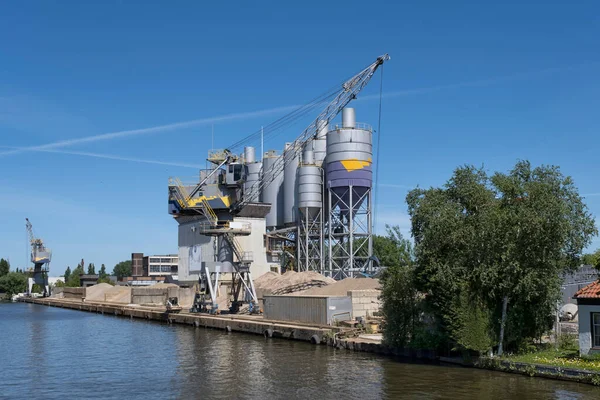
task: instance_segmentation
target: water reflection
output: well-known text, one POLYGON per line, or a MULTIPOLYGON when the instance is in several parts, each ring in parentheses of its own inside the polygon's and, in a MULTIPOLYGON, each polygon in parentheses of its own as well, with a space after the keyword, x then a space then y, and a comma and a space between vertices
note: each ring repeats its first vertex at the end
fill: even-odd
POLYGON ((33 397, 54 398, 121 398, 136 399, 159 398, 212 399, 403 399, 600 399, 600 389, 590 386, 479 370, 421 364, 408 364, 363 353, 357 353, 279 339, 265 339, 259 336, 156 323, 25 304, 0 304, 0 356, 1 398, 33 397))

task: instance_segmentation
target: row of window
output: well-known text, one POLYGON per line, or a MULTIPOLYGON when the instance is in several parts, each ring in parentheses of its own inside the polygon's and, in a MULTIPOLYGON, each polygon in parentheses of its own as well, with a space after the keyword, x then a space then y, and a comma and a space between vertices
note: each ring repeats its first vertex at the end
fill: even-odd
POLYGON ((149 258, 149 263, 177 263, 177 258, 149 258))
MULTIPOLYGON (((165 272, 170 273, 172 272, 172 270, 171 266, 155 266, 153 265, 149 267, 149 271, 155 273, 165 272)), ((177 270, 175 267, 175 271, 177 270)))

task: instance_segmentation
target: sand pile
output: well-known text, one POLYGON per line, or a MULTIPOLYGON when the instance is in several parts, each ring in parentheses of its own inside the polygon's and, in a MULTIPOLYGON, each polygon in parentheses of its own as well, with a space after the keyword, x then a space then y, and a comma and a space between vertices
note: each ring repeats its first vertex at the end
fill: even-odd
POLYGON ((105 295, 106 291, 112 288, 113 286, 109 284, 105 283, 101 283, 99 284, 87 287, 85 293, 85 299, 88 301, 105 301, 105 295))
POLYGON ((348 291, 355 290, 381 290, 381 285, 378 280, 370 278, 347 278, 336 282, 326 286, 313 288, 303 291, 296 294, 303 295, 318 295, 341 296, 346 296, 348 291))
POLYGON ((293 293, 307 290, 313 288, 317 288, 331 284, 336 281, 313 271, 306 271, 302 272, 288 271, 282 275, 272 272, 268 272, 255 280, 254 282, 258 297, 261 298, 265 295, 272 294, 277 295, 293 293))
POLYGON ((105 301, 110 302, 127 304, 131 303, 131 287, 123 286, 115 286, 108 289, 105 293, 105 301))
POLYGON ((101 283, 86 288, 86 301, 97 301, 102 302, 106 301, 110 302, 128 304, 131 302, 131 287, 115 286, 105 283, 101 283))

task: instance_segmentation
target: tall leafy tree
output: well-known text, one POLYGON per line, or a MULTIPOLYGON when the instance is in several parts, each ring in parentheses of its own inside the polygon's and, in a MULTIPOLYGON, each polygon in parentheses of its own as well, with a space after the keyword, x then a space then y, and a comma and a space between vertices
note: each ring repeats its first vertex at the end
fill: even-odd
POLYGON ((93 263, 89 263, 87 273, 89 275, 95 275, 95 267, 93 263))
POLYGON ((443 188, 414 189, 407 196, 415 246, 417 286, 425 293, 440 322, 441 329, 448 333, 457 343, 485 343, 485 329, 493 329, 501 354, 505 341, 512 346, 529 337, 539 337, 551 324, 551 314, 560 290, 560 274, 573 269, 578 264, 582 251, 597 232, 594 221, 571 179, 562 175, 558 167, 546 166, 532 168, 529 162, 520 160, 508 174, 496 173, 490 177, 484 170, 469 166, 458 168, 443 188), (480 319, 490 316, 490 324, 480 323, 481 332, 468 331, 469 326, 457 326, 457 321, 470 324, 470 320, 456 317, 462 303, 477 305, 480 319), (469 334, 469 340, 459 336, 461 332, 469 334))
POLYGON ((104 264, 101 264, 101 267, 99 271, 99 279, 103 279, 107 276, 106 269, 104 264))
POLYGON ((25 292, 27 287, 27 277, 25 274, 17 272, 10 272, 0 278, 0 291, 4 292, 10 298, 16 294, 25 292))
POLYGON ((67 266, 67 267, 64 274, 64 280, 66 284, 69 280, 70 276, 72 272, 71 271, 70 266, 67 266))
POLYGON ((2 258, 0 260, 0 277, 1 277, 8 274, 10 271, 10 265, 8 261, 2 258))
POLYGON ((69 279, 66 283, 66 286, 71 287, 79 287, 80 285, 80 275, 82 275, 85 273, 83 265, 82 264, 84 263, 80 263, 72 272, 70 275, 69 279))
POLYGON ((131 260, 128 260, 117 263, 115 266, 112 274, 116 276, 119 280, 125 277, 131 276, 132 270, 132 265, 131 260))

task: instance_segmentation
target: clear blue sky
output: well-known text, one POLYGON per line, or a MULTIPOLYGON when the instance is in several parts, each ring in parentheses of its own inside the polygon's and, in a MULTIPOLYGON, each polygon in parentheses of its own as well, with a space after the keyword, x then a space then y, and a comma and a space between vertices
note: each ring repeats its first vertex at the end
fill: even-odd
MULTIPOLYGON (((4 3, 0 15, 0 147, 0 154, 15 147, 52 146, 0 156, 0 257, 9 257, 13 267, 23 267, 26 255, 25 216, 33 222, 35 230, 55 252, 50 274, 58 275, 81 259, 111 268, 134 252, 177 253, 177 225, 167 213, 167 181, 169 176, 194 177, 211 145, 211 118, 225 116, 214 123, 215 147, 225 147, 284 114, 272 109, 304 103, 388 52, 393 59, 385 65, 381 137, 378 230, 386 222, 410 229, 404 199, 408 188, 443 184, 456 166, 467 163, 505 172, 519 159, 529 159, 535 164, 554 164, 573 177, 594 215, 600 214, 599 112, 600 108, 600 7, 598 1, 526 2, 423 1, 419 2, 260 2, 158 2, 138 1, 68 2, 24 1, 4 3), (114 135, 105 140, 69 141, 74 139, 138 129, 135 135, 114 135)), ((378 100, 367 98, 355 103, 358 120, 377 125, 378 100)), ((265 146, 279 149, 303 129, 299 125, 265 146)), ((362 94, 378 97, 379 74, 362 94)))

